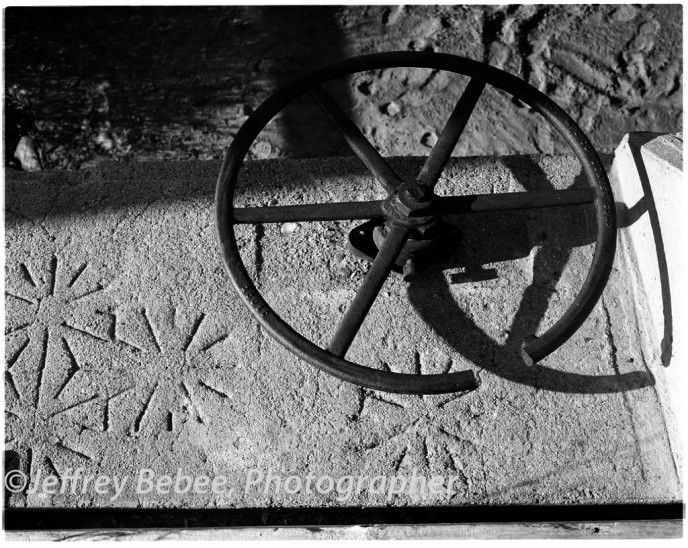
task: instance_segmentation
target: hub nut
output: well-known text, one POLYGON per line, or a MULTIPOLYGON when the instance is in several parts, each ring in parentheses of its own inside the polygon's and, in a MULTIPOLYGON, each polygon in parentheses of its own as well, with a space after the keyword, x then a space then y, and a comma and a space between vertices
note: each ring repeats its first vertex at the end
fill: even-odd
POLYGON ((397 212, 405 216, 414 217, 427 216, 432 202, 432 190, 420 183, 413 182, 402 184, 399 188, 393 203, 397 212))

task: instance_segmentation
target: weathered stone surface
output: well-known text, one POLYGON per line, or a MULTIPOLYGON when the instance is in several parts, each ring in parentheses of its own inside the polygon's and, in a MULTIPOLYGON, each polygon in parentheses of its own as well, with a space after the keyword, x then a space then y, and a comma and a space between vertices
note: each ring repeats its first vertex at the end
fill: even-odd
MULTIPOLYGON (((552 324, 571 302, 589 266, 594 237, 592 217, 586 208, 467 216, 460 221, 465 236, 460 252, 410 286, 395 277, 387 281, 348 357, 371 367, 422 373, 474 369, 481 385, 469 393, 421 397, 377 393, 346 384, 306 365, 265 335, 231 290, 214 238, 213 191, 218 162, 103 164, 93 171, 8 175, 6 191, 6 448, 18 453, 20 468, 34 479, 82 466, 87 473, 135 477, 143 467, 174 476, 179 467, 187 474, 226 475, 236 488, 232 495, 136 494, 132 479, 120 496, 22 493, 11 495, 11 506, 277 506, 644 502, 679 500, 680 490, 653 381, 639 351, 637 325, 621 263, 617 263, 602 301, 572 340, 536 368, 524 368, 517 355, 522 337, 552 324), (367 488, 343 501, 336 494, 242 490, 250 468, 282 475, 346 477, 407 474, 457 476, 454 496, 375 495, 367 488)), ((301 223, 296 230, 284 231, 277 225, 239 227, 238 240, 248 269, 268 303, 299 332, 321 345, 327 342, 366 272, 366 264, 343 252, 346 235, 355 222, 301 223)), ((250 162, 244 169, 237 204, 256 205, 375 199, 382 191, 355 159, 250 162)), ((567 156, 456 159, 448 166, 438 191, 459 194, 559 188, 583 184, 576 159, 567 156)), ((415 175, 423 160, 409 158, 392 160, 401 175, 415 175)))
MULTIPOLYGON (((493 65, 526 80, 558 102, 589 135, 595 147, 611 154, 626 132, 642 130, 674 132, 682 130, 682 6, 653 4, 640 6, 551 4, 543 5, 442 5, 390 6, 261 6, 69 8, 70 12, 57 17, 55 9, 9 8, 6 13, 6 79, 8 87, 14 83, 33 106, 46 166, 75 168, 109 158, 144 159, 219 159, 248 115, 275 90, 306 70, 346 57, 385 51, 431 51, 464 56, 493 65)), ((432 131, 439 133, 465 85, 465 79, 442 72, 405 69, 364 72, 335 86, 337 101, 356 118, 368 138, 387 155, 424 155, 427 151, 423 136, 432 131)), ((511 98, 488 87, 457 149, 463 155, 558 153, 569 149, 545 121, 511 98)), ((301 100, 267 127, 250 151, 254 158, 334 156, 343 153, 346 146, 312 102, 301 100)))

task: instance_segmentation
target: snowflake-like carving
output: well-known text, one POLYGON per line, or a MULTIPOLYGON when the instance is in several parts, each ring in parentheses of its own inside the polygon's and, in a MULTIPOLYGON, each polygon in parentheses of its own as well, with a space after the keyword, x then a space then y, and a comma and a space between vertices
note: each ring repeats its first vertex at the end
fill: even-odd
MULTIPOLYGON (((471 439, 473 434, 464 432, 462 424, 480 413, 479 408, 467 406, 463 400, 466 394, 415 396, 386 393, 361 389, 360 407, 357 414, 365 426, 362 447, 365 460, 371 460, 364 455, 370 453, 375 454, 375 461, 386 461, 388 470, 401 474, 409 474, 413 471, 428 476, 439 474, 446 476, 448 472, 461 480, 452 484, 456 496, 464 497, 484 484, 484 464, 478 445, 471 439), (385 423, 380 429, 379 416, 385 416, 385 423)), ((425 374, 419 360, 416 354, 416 374, 425 374)), ((451 373, 455 366, 450 360, 443 373, 451 373)), ((387 365, 382 364, 387 370, 391 370, 387 365)))
POLYGON ((151 432, 178 432, 190 419, 204 425, 210 424, 210 414, 205 411, 205 402, 211 399, 210 405, 221 403, 231 406, 232 393, 225 385, 226 364, 219 361, 217 354, 230 335, 201 311, 180 312, 178 307, 153 305, 149 307, 137 307, 123 312, 123 328, 117 337, 140 350, 133 365, 137 373, 137 407, 130 424, 130 434, 141 435, 151 432))
POLYGON ((59 475, 62 462, 95 467, 99 462, 98 434, 107 430, 102 418, 117 386, 117 382, 106 382, 108 366, 100 357, 120 353, 125 345, 118 344, 114 337, 114 318, 107 311, 107 286, 99 272, 86 261, 74 266, 59 255, 52 255, 46 268, 34 268, 28 261, 18 263, 8 270, 5 299, 6 313, 6 445, 20 452, 25 472, 33 479, 37 473, 59 475))

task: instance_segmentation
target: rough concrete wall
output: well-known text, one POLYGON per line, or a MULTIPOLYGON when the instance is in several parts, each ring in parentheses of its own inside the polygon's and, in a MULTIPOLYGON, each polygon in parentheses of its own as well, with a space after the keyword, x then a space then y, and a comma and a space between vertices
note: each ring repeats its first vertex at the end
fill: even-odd
MULTIPOLYGON (((249 114, 278 86, 314 66, 352 55, 393 50, 424 50, 457 54, 484 61, 522 77, 555 99, 579 123, 599 149, 610 153, 629 130, 678 131, 682 128, 681 35, 681 5, 615 6, 448 6, 247 7, 175 8, 8 9, 6 13, 6 84, 17 96, 31 101, 46 167, 76 168, 105 158, 156 159, 219 158, 249 114)), ((367 135, 385 154, 426 154, 461 91, 465 81, 439 72, 384 71, 356 76, 335 90, 339 101, 356 119, 367 135)), ((504 96, 488 89, 455 153, 478 155, 564 151, 566 147, 544 122, 504 96)), ((269 127, 251 151, 254 158, 326 156, 348 152, 315 107, 306 100, 269 127)))

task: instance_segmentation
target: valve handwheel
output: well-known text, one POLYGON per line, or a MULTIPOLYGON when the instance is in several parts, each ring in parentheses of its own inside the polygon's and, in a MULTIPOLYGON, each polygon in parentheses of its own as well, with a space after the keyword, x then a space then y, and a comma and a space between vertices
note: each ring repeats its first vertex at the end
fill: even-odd
POLYGON ((472 370, 435 375, 412 375, 377 370, 346 361, 345 355, 389 274, 393 269, 411 271, 417 257, 428 263, 439 253, 446 226, 442 216, 468 213, 593 204, 596 208, 597 238, 591 268, 575 299, 560 319, 539 336, 532 336, 523 342, 522 357, 529 366, 543 359, 568 340, 590 314, 605 287, 613 263, 616 241, 616 220, 613 196, 605 170, 589 140, 571 118, 551 100, 527 83, 501 70, 466 58, 445 54, 418 52, 392 52, 355 57, 310 72, 274 93, 244 123, 229 148, 218 179, 216 194, 217 232, 222 255, 234 287, 253 314, 273 337, 303 360, 343 380, 376 390, 415 394, 447 393, 475 388, 476 382, 472 370), (248 275, 239 253, 234 232, 234 224, 348 220, 367 219, 377 248, 368 254, 372 264, 362 284, 337 329, 328 349, 321 348, 300 335, 281 319, 262 298, 248 275), (386 200, 244 208, 234 208, 233 199, 239 170, 251 145, 260 132, 279 111, 304 93, 309 93, 341 133, 351 148, 388 192, 386 200), (566 140, 582 164, 590 188, 464 196, 437 197, 433 190, 486 84, 505 90, 542 115, 566 140), (415 180, 403 182, 321 85, 331 80, 351 73, 395 67, 414 67, 448 71, 469 76, 470 81, 415 180))

